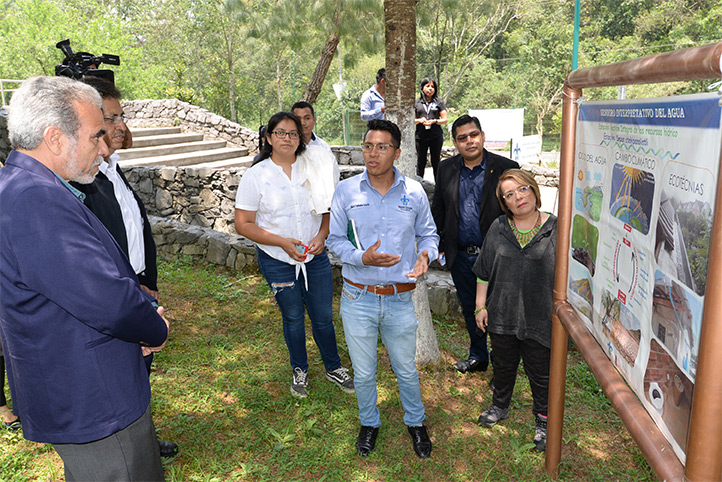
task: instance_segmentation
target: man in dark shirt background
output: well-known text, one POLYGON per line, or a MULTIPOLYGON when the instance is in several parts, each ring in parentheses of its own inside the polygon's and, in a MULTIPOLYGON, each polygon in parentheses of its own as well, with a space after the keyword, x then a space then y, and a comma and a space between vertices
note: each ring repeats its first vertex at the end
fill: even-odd
POLYGON ((499 177, 507 169, 520 167, 517 163, 509 159, 487 151, 484 147, 485 136, 478 118, 463 114, 452 124, 452 137, 459 154, 440 162, 431 209, 441 239, 439 250, 445 257, 458 295, 470 340, 469 357, 454 364, 455 369, 462 373, 474 371, 484 371, 488 368, 489 358, 486 333, 478 333, 474 317, 476 292, 476 278, 471 269, 480 251, 484 237, 492 222, 503 214, 495 194, 499 177))

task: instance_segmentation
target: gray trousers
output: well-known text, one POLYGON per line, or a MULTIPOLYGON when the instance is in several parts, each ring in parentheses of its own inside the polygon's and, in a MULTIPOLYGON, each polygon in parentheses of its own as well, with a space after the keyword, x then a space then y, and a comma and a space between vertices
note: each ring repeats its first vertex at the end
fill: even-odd
POLYGON ((144 414, 127 427, 105 438, 92 442, 81 444, 53 444, 55 449, 64 462, 66 482, 92 482, 107 481, 160 482, 164 481, 163 470, 154 425, 151 417, 149 405, 144 414))

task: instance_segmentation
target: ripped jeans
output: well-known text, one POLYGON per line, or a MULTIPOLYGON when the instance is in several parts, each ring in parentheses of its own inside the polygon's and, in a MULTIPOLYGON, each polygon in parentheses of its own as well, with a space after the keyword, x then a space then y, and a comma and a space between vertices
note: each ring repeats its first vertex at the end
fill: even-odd
POLYGON ((319 349, 326 371, 332 371, 342 366, 337 347, 332 311, 333 284, 331 266, 326 252, 316 256, 305 265, 308 278, 308 291, 305 287, 303 271, 299 273, 298 279, 295 278, 295 266, 275 259, 257 248, 257 261, 260 270, 273 292, 282 315, 284 337, 289 351, 291 369, 300 368, 306 372, 309 367, 307 358, 305 328, 305 313, 307 309, 311 323, 313 337, 319 349))

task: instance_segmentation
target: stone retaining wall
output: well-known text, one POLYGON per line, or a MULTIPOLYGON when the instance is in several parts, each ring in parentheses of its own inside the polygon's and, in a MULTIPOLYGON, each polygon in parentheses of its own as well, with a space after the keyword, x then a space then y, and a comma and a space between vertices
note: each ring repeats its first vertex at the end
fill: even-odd
MULTIPOLYGON (((167 259, 182 256, 188 256, 196 262, 204 262, 228 267, 239 271, 248 268, 257 268, 255 247, 252 242, 240 236, 221 233, 212 229, 178 222, 155 216, 149 216, 159 255, 167 259)), ((460 307, 454 286, 448 271, 431 270, 426 274, 430 308, 434 314, 462 317, 460 307)), ((329 255, 335 284, 339 287, 342 282, 341 271, 341 262, 332 255, 329 255)))
MULTIPOLYGON (((163 217, 168 219, 215 230, 227 234, 235 234, 234 220, 235 198, 240 178, 247 168, 243 167, 218 170, 207 168, 154 166, 156 167, 132 167, 125 169, 126 176, 144 203, 149 214, 163 217)), ((333 147, 342 167, 342 176, 345 177, 359 171, 357 156, 360 152, 360 147, 333 147)), ((533 173, 540 186, 558 187, 558 172, 532 165, 524 165, 523 168, 533 173)), ((423 186, 430 198, 433 194, 433 184, 424 181, 423 186)))
POLYGON ((127 100, 122 103, 123 111, 129 117, 128 126, 133 127, 179 127, 183 130, 201 133, 211 138, 225 140, 236 147, 244 147, 249 149, 249 153, 254 154, 258 152, 258 133, 246 127, 241 126, 207 110, 176 99, 149 100, 127 100))
POLYGON ((211 228, 221 233, 235 234, 234 221, 235 197, 241 175, 247 168, 233 168, 221 170, 215 170, 208 168, 180 167, 133 167, 125 170, 126 177, 144 203, 149 214, 163 217, 167 219, 205 228, 211 228))

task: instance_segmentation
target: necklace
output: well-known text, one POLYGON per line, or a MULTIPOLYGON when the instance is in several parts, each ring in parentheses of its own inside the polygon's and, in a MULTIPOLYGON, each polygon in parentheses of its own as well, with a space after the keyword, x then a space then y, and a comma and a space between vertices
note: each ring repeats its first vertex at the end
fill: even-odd
POLYGON ((529 243, 534 237, 538 232, 542 224, 541 221, 541 212, 538 212, 537 220, 535 224, 530 230, 526 231, 520 231, 512 219, 508 219, 509 224, 513 232, 521 247, 523 247, 529 243))

